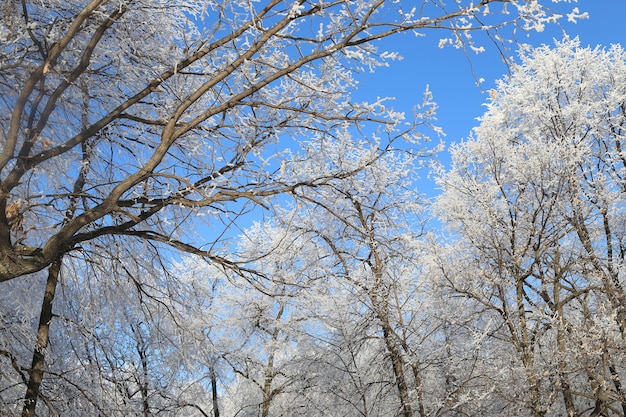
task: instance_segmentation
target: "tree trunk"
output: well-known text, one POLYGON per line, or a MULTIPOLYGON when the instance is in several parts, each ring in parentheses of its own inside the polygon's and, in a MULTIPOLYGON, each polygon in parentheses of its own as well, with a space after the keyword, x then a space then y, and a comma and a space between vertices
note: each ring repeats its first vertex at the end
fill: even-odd
POLYGON ((382 327, 385 344, 390 355, 397 388, 402 409, 402 417, 412 417, 413 415, 406 379, 404 372, 404 362, 402 358, 401 353, 394 339, 392 330, 388 321, 384 315, 380 314, 381 323, 382 327))
POLYGON ((622 384, 617 371, 617 368, 609 352, 608 346, 608 342, 605 340, 603 340, 603 350, 602 355, 603 359, 604 367, 609 369, 610 375, 610 379, 612 380, 615 391, 620 402, 621 408, 624 416, 626 416, 626 401, 623 390, 622 384))
MULTIPOLYGON (((407 333, 407 328, 404 322, 401 307, 400 309, 401 303, 398 294, 397 288, 394 284, 393 288, 393 292, 398 319, 402 333, 399 342, 405 354, 411 356, 411 351, 409 345, 407 333)), ((414 386, 417 396, 418 415, 422 417, 426 416, 423 399, 423 389, 419 368, 412 359, 410 365, 414 379, 414 386)))
POLYGON ((211 388, 212 395, 213 413, 213 417, 220 417, 220 414, 218 400, 217 379, 214 366, 212 364, 209 369, 210 374, 211 388))
POLYGON ((558 361, 558 374, 560 387, 563 397, 565 408, 568 416, 571 417, 578 415, 575 408, 571 389, 567 375, 566 362, 562 356, 565 351, 565 347, 563 329, 559 328, 557 331, 557 347, 559 356, 558 361))
POLYGON ((553 299, 558 319, 557 338, 557 345, 558 355, 557 359, 558 369, 558 374, 561 392, 562 392, 565 408, 568 416, 571 417, 578 415, 575 408, 573 396, 570 385, 567 371, 566 352, 566 344, 567 324, 564 317, 564 313, 563 304, 561 300, 561 283, 560 281, 563 277, 558 265, 558 253, 554 264, 555 278, 553 290, 553 299))
MULTIPOLYGON (((263 386, 263 402, 261 406, 261 417, 268 417, 270 413, 270 407, 274 398, 279 391, 274 390, 272 386, 275 376, 274 364, 278 339, 280 332, 280 328, 277 324, 270 332, 270 329, 264 330, 271 335, 272 344, 269 352, 267 366, 266 364, 263 386)), ((283 315, 285 306, 281 303, 275 319, 278 323, 283 315)))
POLYGON ((28 372, 29 376, 22 413, 22 417, 34 417, 44 372, 45 356, 45 352, 49 342, 49 329, 52 318, 52 308, 61 267, 62 263, 62 258, 58 258, 52 263, 48 269, 48 275, 41 309, 36 343, 34 348, 31 368, 28 372))
POLYGON ((521 360, 526 372, 532 412, 533 417, 545 417, 546 411, 543 407, 541 402, 540 381, 537 377, 534 367, 534 346, 529 333, 524 294, 524 281, 523 277, 517 277, 516 281, 516 296, 517 310, 519 317, 519 326, 520 330, 519 349, 521 356, 521 360))

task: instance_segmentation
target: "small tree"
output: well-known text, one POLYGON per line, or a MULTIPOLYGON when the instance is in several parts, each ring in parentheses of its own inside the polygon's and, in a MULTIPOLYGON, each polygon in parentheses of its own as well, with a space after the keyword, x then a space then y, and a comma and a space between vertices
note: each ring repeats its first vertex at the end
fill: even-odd
MULTIPOLYGON (((343 360, 344 371, 361 373, 371 380, 368 384, 379 387, 377 405, 387 404, 382 413, 393 413, 405 416, 425 415, 422 395, 419 343, 421 337, 415 329, 426 322, 415 299, 423 283, 420 278, 419 248, 423 222, 422 211, 424 207, 419 194, 413 190, 412 183, 417 177, 419 153, 398 152, 385 155, 357 174, 319 190, 312 190, 301 197, 302 202, 297 219, 294 223, 323 249, 326 254, 320 261, 328 277, 323 286, 331 299, 336 297, 335 304, 344 305, 338 312, 328 311, 327 324, 339 331, 330 339, 355 356, 350 361, 342 351, 335 351, 336 358, 343 360), (368 375, 361 367, 374 367, 379 370, 368 375), (362 364, 362 354, 376 359, 362 364)), ((376 403, 362 392, 353 399, 355 407, 367 412, 366 402, 376 403), (357 397, 363 397, 362 404, 358 404, 357 397)), ((357 389, 363 381, 354 381, 357 389)))

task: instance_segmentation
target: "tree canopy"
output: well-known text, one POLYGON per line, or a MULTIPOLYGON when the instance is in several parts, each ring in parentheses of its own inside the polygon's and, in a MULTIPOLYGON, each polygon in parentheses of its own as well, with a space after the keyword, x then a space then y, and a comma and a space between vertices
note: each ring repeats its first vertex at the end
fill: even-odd
MULTIPOLYGON (((532 415, 623 415, 626 405, 621 379, 624 350, 624 258, 625 254, 624 217, 624 180, 626 161, 623 149, 626 87, 626 52, 617 44, 608 49, 582 47, 575 39, 558 42, 554 47, 544 46, 522 54, 520 64, 512 66, 511 76, 500 81, 486 112, 472 137, 452 148, 453 166, 449 172, 442 173, 439 180, 444 190, 436 205, 456 239, 442 253, 439 264, 442 285, 470 302, 480 313, 479 327, 488 316, 490 336, 510 345, 506 355, 511 372, 519 373, 520 386, 507 385, 518 392, 512 405, 527 408, 532 415)), ((508 397, 514 393, 499 386, 497 396, 508 397)))
POLYGON ((4 2, 0 23, 0 253, 0 413, 9 416, 62 415, 269 416, 626 415, 626 401, 621 383, 626 317, 623 288, 625 157, 622 147, 626 78, 623 49, 582 48, 575 39, 527 51, 498 85, 472 137, 452 148, 452 168, 435 170, 442 192, 432 205, 416 186, 420 168, 442 147, 434 121, 436 105, 429 90, 410 116, 393 109, 383 96, 362 103, 351 97, 358 87, 358 73, 393 64, 397 53, 379 49, 379 40, 406 32, 421 35, 446 31, 439 44, 479 51, 486 47, 509 48, 512 31, 539 30, 563 17, 550 12, 549 2, 533 0, 432 1, 414 2, 374 0, 305 1, 119 0, 34 1, 4 2))

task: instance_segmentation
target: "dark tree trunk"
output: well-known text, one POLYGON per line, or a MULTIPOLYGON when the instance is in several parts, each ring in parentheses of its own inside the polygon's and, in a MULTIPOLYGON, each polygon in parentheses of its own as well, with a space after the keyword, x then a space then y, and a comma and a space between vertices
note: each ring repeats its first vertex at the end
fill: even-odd
POLYGON ((214 367, 212 365, 209 370, 210 374, 210 377, 212 393, 213 413, 213 417, 220 417, 219 407, 218 400, 217 379, 214 367))
POLYGON ((49 329, 52 318, 52 308, 63 258, 59 258, 52 263, 48 269, 48 275, 41 309, 36 343, 33 352, 32 365, 28 373, 29 377, 22 414, 22 417, 34 417, 44 372, 45 356, 46 351, 49 341, 49 329))

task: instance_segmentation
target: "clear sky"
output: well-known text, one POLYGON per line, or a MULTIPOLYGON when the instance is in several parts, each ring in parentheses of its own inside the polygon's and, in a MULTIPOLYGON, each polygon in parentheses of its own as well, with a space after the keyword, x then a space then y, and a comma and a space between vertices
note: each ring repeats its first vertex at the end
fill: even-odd
MULTIPOLYGON (((382 45, 381 49, 398 50, 405 58, 387 68, 378 69, 374 74, 365 73, 359 78, 361 85, 357 98, 370 101, 379 96, 394 96, 397 100, 392 104, 395 109, 411 113, 414 105, 421 102, 423 91, 428 84, 439 106, 437 124, 443 128, 446 134, 445 140, 447 145, 466 137, 477 123, 475 119, 483 113, 488 89, 494 86, 494 81, 504 76, 507 70, 494 47, 483 42, 488 51, 480 54, 469 53, 474 76, 467 57, 461 51, 448 47, 438 49, 439 39, 445 32, 424 31, 425 36, 418 38, 412 35, 394 37, 391 44, 382 45), (476 77, 485 78, 482 89, 476 86, 476 77)), ((544 32, 518 33, 517 40, 531 45, 552 44, 554 39, 561 40, 564 29, 570 37, 578 36, 583 46, 607 46, 618 43, 626 47, 626 0, 580 0, 576 3, 561 3, 550 6, 556 10, 569 11, 573 6, 589 13, 589 18, 574 24, 568 22, 564 16, 559 26, 547 27, 544 32)), ((431 184, 423 183, 423 191, 430 193, 431 184)), ((449 160, 444 153, 440 158, 444 163, 449 160)))

